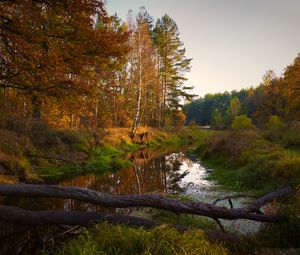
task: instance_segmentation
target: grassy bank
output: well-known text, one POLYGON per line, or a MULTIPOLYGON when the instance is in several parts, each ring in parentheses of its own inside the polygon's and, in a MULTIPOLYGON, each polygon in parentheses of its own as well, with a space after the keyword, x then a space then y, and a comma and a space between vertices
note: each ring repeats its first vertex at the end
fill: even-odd
POLYGON ((238 190, 254 190, 261 193, 267 192, 288 185, 295 187, 300 183, 300 157, 299 153, 291 149, 285 148, 280 145, 268 140, 264 137, 262 132, 255 130, 234 130, 218 133, 213 136, 205 143, 197 148, 197 152, 207 165, 213 166, 216 170, 212 173, 211 178, 216 179, 226 188, 238 190))
POLYGON ((204 131, 196 127, 188 127, 184 129, 169 132, 159 129, 141 129, 141 132, 149 131, 149 140, 143 144, 139 144, 133 143, 129 136, 129 129, 112 129, 106 130, 101 142, 95 146, 91 146, 86 152, 88 156, 86 161, 79 163, 65 164, 58 167, 39 167, 35 169, 39 176, 45 179, 60 179, 77 175, 92 174, 100 175, 104 173, 116 171, 130 167, 131 163, 130 159, 125 159, 125 155, 147 147, 154 150, 159 150, 163 148, 165 150, 176 150, 182 146, 203 143, 211 133, 208 131, 204 131))
POLYGON ((60 166, 56 166, 36 167, 34 171, 38 174, 38 176, 44 180, 61 180, 65 178, 70 178, 74 176, 90 174, 95 174, 100 175, 106 172, 113 171, 117 171, 121 169, 129 167, 131 164, 130 160, 122 159, 122 156, 129 152, 142 148, 142 146, 126 145, 121 146, 117 148, 108 144, 105 144, 90 148, 87 153, 88 157, 84 162, 67 163, 60 166))

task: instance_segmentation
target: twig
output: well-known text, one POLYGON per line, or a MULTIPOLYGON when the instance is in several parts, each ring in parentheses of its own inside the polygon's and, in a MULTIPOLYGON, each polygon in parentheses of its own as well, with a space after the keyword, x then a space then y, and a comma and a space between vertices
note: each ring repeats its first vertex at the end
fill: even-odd
POLYGON ((219 219, 215 218, 217 219, 214 219, 217 223, 221 229, 221 231, 225 233, 226 232, 225 229, 221 223, 219 219))
MULTIPOLYGON (((231 201, 232 199, 241 198, 257 198, 257 196, 252 195, 240 194, 236 194, 238 195, 227 196, 216 199, 212 204, 215 205, 219 202, 224 200, 228 200, 227 199, 231 201)), ((230 204, 233 202, 229 202, 230 204)), ((233 207, 234 206, 230 207, 233 208, 233 207)))

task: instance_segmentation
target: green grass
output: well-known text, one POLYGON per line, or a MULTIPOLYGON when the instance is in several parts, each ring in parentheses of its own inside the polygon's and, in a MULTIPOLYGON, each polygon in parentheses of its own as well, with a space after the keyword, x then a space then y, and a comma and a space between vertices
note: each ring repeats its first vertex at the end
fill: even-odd
POLYGON ((218 230, 218 227, 216 223, 212 220, 207 218, 208 217, 203 217, 195 215, 183 214, 178 215, 174 213, 168 211, 152 208, 142 208, 144 209, 140 209, 133 215, 137 216, 150 219, 152 220, 156 220, 167 224, 176 225, 182 225, 188 227, 192 229, 218 230))
POLYGON ((175 132, 170 133, 167 135, 163 133, 164 134, 159 134, 155 136, 153 140, 150 141, 149 146, 153 148, 159 148, 164 147, 171 148, 169 147, 176 148, 177 148, 184 145, 188 145, 197 144, 197 145, 202 144, 214 133, 214 131, 208 130, 203 130, 196 126, 192 126, 192 127, 189 126, 175 132))
POLYGON ((122 158, 130 149, 136 149, 139 147, 126 145, 126 146, 118 148, 110 145, 104 144, 104 145, 91 148, 89 151, 89 158, 86 162, 79 164, 68 164, 58 167, 52 167, 36 168, 36 172, 40 175, 39 176, 46 180, 61 179, 67 178, 78 175, 93 174, 100 175, 109 172, 118 171, 122 169, 130 167, 131 163, 130 161, 122 158))
POLYGON ((116 226, 105 223, 96 225, 98 226, 92 231, 87 232, 79 237, 65 244, 58 249, 53 249, 48 253, 63 255, 73 254, 84 255, 104 254, 108 255, 113 254, 126 254, 130 255, 141 254, 148 255, 153 254, 176 255, 176 254, 180 255, 184 254, 188 255, 200 255, 204 254, 211 255, 223 255, 228 254, 228 250, 220 245, 209 242, 205 237, 202 231, 198 230, 191 230, 182 234, 175 230, 165 225, 149 230, 145 230, 141 228, 136 229, 121 225, 116 226))

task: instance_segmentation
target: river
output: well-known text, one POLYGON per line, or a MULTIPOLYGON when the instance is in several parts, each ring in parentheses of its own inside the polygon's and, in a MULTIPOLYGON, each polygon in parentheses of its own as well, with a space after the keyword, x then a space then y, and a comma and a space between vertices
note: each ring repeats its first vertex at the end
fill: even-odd
MULTIPOLYGON (((209 180, 208 175, 214 170, 205 168, 199 159, 188 149, 183 149, 180 151, 155 151, 148 148, 129 154, 125 158, 132 160, 132 166, 115 173, 107 173, 99 176, 95 175, 78 176, 53 183, 63 185, 83 187, 101 192, 116 194, 168 193, 169 194, 183 194, 191 196, 195 200, 209 203, 220 197, 229 195, 235 193, 228 191, 222 190, 215 181, 209 180)), ((6 254, 8 250, 10 254, 14 254, 31 245, 33 250, 36 245, 40 247, 50 239, 57 233, 57 229, 49 228, 32 228, 16 226, 12 224, 1 223, 0 230, 0 243, 5 244, 0 247, 0 254, 6 254)), ((106 211, 108 210, 95 205, 88 204, 70 199, 48 199, 27 198, 17 199, 8 198, 4 200, 4 204, 12 205, 31 210, 39 210, 92 211, 106 211)), ((244 220, 239 220, 235 221, 221 221, 225 228, 244 233, 251 233, 257 231, 260 227, 259 223, 248 222, 244 220)), ((235 207, 241 206, 245 201, 243 200, 237 200, 233 202, 235 207)), ((217 205, 229 206, 225 200, 217 205)), ((109 209, 110 212, 114 212, 118 209, 109 209)))

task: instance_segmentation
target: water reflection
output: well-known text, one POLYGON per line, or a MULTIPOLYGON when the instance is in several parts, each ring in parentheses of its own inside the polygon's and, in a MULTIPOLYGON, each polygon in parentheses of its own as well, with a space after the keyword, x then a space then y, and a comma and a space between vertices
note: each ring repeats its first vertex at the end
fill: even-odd
MULTIPOLYGON (((95 175, 79 176, 71 179, 56 183, 56 184, 81 187, 106 193, 123 195, 130 194, 157 193, 188 194, 199 194, 203 192, 214 183, 205 179, 208 173, 204 167, 188 152, 181 152, 169 153, 145 149, 128 155, 127 158, 131 160, 132 164, 130 168, 124 169, 116 173, 109 173, 99 176, 95 175)), ((11 205, 32 210, 59 210, 72 211, 76 210, 83 211, 91 211, 108 210, 97 206, 70 199, 32 198, 3 198, 3 204, 11 205)), ((114 212, 114 209, 109 210, 114 212)))
POLYGON ((148 149, 145 149, 129 155, 128 156, 132 163, 131 167, 127 169, 124 169, 116 173, 109 173, 105 175, 99 176, 92 175, 88 176, 81 176, 61 182, 62 185, 75 186, 87 188, 101 192, 124 195, 125 194, 161 193, 191 193, 191 186, 194 186, 198 188, 201 186, 209 186, 210 182, 204 179, 207 174, 206 170, 194 159, 190 157, 188 153, 184 152, 168 153, 163 153, 152 151, 148 149))

